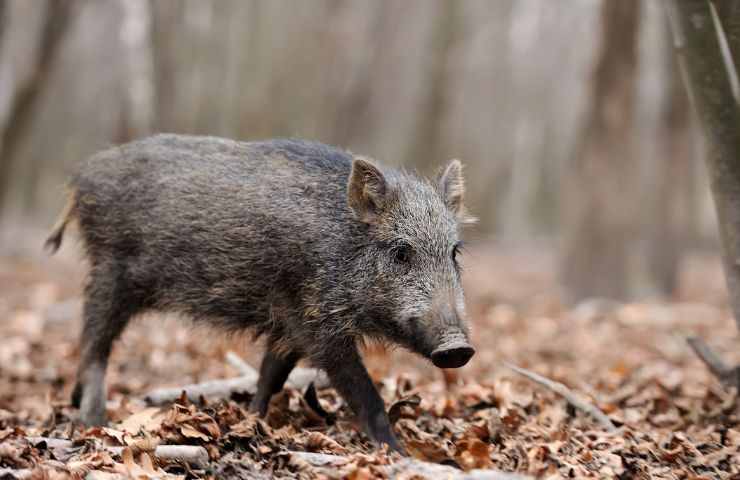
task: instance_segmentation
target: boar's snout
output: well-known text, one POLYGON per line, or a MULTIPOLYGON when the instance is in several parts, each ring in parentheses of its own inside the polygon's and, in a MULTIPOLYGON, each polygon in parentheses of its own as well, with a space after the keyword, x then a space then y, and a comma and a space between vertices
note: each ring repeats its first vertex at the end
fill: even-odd
POLYGON ((434 350, 431 355, 432 363, 439 368, 458 368, 467 364, 470 359, 475 354, 475 350, 466 341, 454 341, 443 345, 434 350))

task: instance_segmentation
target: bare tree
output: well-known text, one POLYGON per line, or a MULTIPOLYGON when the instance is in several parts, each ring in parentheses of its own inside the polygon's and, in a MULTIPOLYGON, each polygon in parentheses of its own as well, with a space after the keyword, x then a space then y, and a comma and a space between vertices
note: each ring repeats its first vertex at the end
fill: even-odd
POLYGON ((563 181, 563 229, 564 233, 561 272, 563 282, 572 301, 595 296, 621 299, 628 295, 630 241, 634 235, 635 226, 634 195, 628 194, 634 187, 634 164, 632 146, 632 124, 633 120, 639 13, 638 0, 603 1, 601 14, 602 30, 602 43, 592 80, 591 105, 586 115, 582 143, 563 181))
MULTIPOLYGON (((2 200, 8 187, 11 164, 15 156, 16 151, 30 124, 39 97, 49 80, 51 70, 62 40, 70 22, 75 6, 75 2, 64 0, 50 0, 46 8, 44 20, 38 47, 30 75, 25 80, 22 84, 15 86, 7 111, 2 117, 4 121, 0 128, 0 211, 2 207, 2 200)), ((7 22, 7 15, 3 15, 3 20, 7 22)))
POLYGON ((146 0, 121 0, 120 4, 123 15, 120 37, 124 47, 126 70, 125 92, 121 95, 123 103, 121 124, 117 141, 122 143, 151 132, 154 125, 154 111, 155 105, 153 44, 151 36, 152 32, 152 15, 150 3, 146 0))
MULTIPOLYGON (((673 0, 670 10, 676 49, 698 117, 706 137, 707 151, 706 161, 719 224, 724 270, 728 288, 730 302, 736 322, 740 327, 740 161, 740 111, 738 103, 738 81, 735 61, 738 57, 737 37, 730 37, 734 42, 729 42, 722 24, 735 28, 736 19, 720 16, 713 3, 707 0, 673 0)), ((740 367, 732 369, 723 364, 720 359, 694 338, 691 343, 700 356, 725 383, 740 387, 740 367)), ((737 6, 737 2, 727 2, 720 11, 724 16, 732 13, 729 9, 737 6)))
POLYGON ((652 293, 669 296, 677 293, 679 268, 682 251, 686 247, 692 227, 691 204, 696 202, 692 179, 693 135, 687 93, 683 85, 678 67, 673 55, 666 55, 665 91, 663 102, 658 114, 657 136, 658 142, 655 158, 648 159, 652 170, 645 198, 647 213, 644 217, 644 228, 646 244, 643 260, 647 282, 652 293))
POLYGON ((427 166, 440 163, 439 155, 443 155, 444 142, 443 133, 439 127, 448 107, 449 85, 451 81, 449 66, 454 46, 460 35, 461 20, 459 6, 456 2, 444 1, 438 4, 438 11, 435 16, 435 23, 430 44, 431 52, 439 56, 436 61, 430 62, 428 74, 428 84, 422 106, 418 116, 416 130, 413 141, 409 145, 410 149, 406 157, 408 163, 422 170, 427 166))

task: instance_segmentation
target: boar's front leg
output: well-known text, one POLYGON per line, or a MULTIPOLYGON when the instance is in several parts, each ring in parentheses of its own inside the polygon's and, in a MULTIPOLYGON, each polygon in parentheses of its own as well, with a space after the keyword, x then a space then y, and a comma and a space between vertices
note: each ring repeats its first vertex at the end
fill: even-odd
POLYGON ((282 389, 284 384, 300 357, 298 354, 291 352, 282 356, 268 350, 265 354, 263 358, 260 370, 256 393, 250 404, 250 410, 258 413, 262 418, 266 415, 271 397, 282 389))
POLYGON ((359 419, 363 428, 376 443, 381 444, 386 443, 393 450, 406 454, 403 448, 398 441, 392 431, 383 400, 374 385, 364 365, 354 342, 348 342, 337 345, 333 345, 325 349, 325 353, 318 366, 325 370, 333 386, 342 396, 359 419))

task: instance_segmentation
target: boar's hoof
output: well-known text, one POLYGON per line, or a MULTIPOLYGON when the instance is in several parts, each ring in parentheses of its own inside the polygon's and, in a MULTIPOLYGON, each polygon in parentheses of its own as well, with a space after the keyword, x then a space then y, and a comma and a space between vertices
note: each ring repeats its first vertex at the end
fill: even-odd
POLYGON ((439 368, 458 368, 464 366, 470 359, 474 355, 475 351, 470 345, 458 343, 457 344, 447 345, 436 350, 431 354, 431 358, 434 365, 439 368))

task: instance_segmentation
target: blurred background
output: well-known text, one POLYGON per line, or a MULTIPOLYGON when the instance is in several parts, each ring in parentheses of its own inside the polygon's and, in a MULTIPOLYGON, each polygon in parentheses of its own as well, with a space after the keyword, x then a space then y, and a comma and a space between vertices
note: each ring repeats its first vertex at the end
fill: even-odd
POLYGON ((450 158, 460 158, 466 166, 468 207, 481 221, 468 235, 471 244, 488 244, 514 263, 545 265, 572 299, 606 297, 618 299, 681 296, 681 273, 690 254, 717 254, 716 225, 702 158, 702 145, 674 59, 666 15, 660 0, 571 0, 566 4, 543 0, 416 0, 396 1, 330 0, 296 1, 1 0, 0 13, 0 254, 39 256, 43 235, 63 204, 65 180, 80 161, 97 150, 155 132, 206 134, 246 140, 274 137, 301 137, 338 145, 388 163, 431 173, 450 158))
MULTIPOLYGON (((463 282, 476 355, 465 369, 441 371, 417 356, 372 345, 362 353, 387 405, 414 392, 422 397, 417 437, 438 448, 487 424, 495 467, 549 477, 573 478, 576 464, 592 478, 625 478, 642 472, 653 477, 708 478, 710 464, 737 474, 738 416, 730 412, 738 397, 727 395, 686 344, 687 335, 706 339, 732 364, 740 363, 737 329, 731 316, 718 255, 717 229, 704 161, 704 145, 676 63, 664 0, 0 0, 0 435, 57 435, 79 439, 69 404, 77 363, 86 267, 82 248, 71 228, 59 253, 49 258, 41 246, 65 200, 65 182, 81 161, 98 150, 157 132, 223 136, 243 140, 296 136, 332 144, 429 175, 454 157, 466 165, 468 208, 480 221, 466 232, 463 282), (608 413, 622 433, 598 436, 594 424, 554 394, 518 378, 502 362, 528 368, 564 384, 608 413)), ((240 373, 223 358, 232 349, 255 367, 261 351, 243 337, 187 328, 170 315, 131 324, 114 351, 107 377, 110 417, 122 421, 138 410, 148 389, 233 377, 240 373)), ((297 390, 286 391, 270 424, 281 429, 286 421, 279 412, 292 411, 292 425, 301 430, 308 412, 297 390)), ((340 443, 360 436, 340 422, 324 430, 340 443)), ((328 411, 338 411, 337 397, 320 392, 328 411)), ((7 448, 0 467, 27 467, 26 463, 8 464, 7 448)), ((739 2, 713 1, 717 9, 739 2)))

